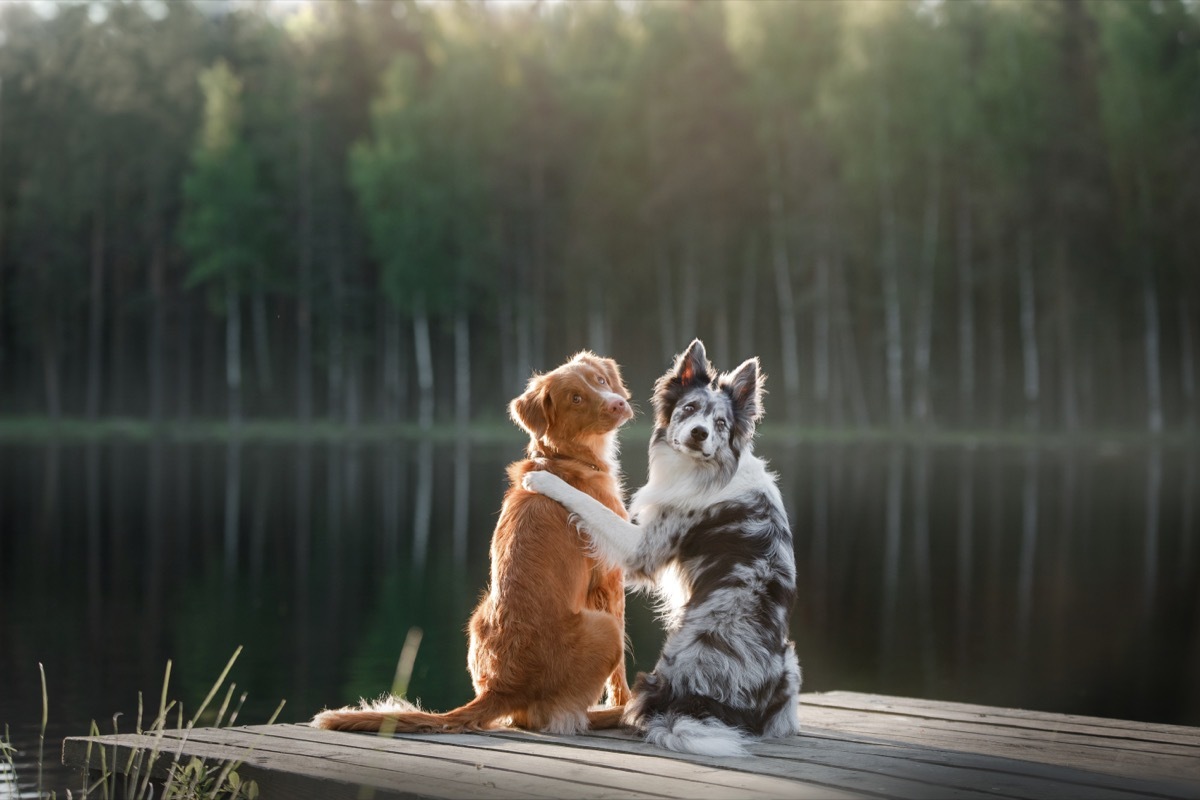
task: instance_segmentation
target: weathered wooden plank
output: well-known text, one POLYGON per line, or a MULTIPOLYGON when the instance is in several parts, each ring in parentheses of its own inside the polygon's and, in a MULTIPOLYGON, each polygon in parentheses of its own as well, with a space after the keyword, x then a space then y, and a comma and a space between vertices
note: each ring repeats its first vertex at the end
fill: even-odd
POLYGON ((917 714, 836 708, 831 709, 813 705, 803 709, 802 716, 832 712, 843 715, 845 719, 870 719, 883 726, 890 726, 900 730, 916 725, 930 729, 980 734, 1000 740, 1059 745, 1071 745, 1082 748, 1091 748, 1107 757, 1114 757, 1113 751, 1120 751, 1120 758, 1145 756, 1166 761, 1196 763, 1200 753, 1197 748, 1165 742, 1149 742, 1121 737, 1103 736, 1058 729, 1051 724, 1041 726, 1010 726, 979 718, 947 718, 917 714))
POLYGON ((1160 780, 1150 780, 1077 769, 1071 767, 982 753, 973 753, 855 733, 839 729, 815 730, 810 727, 799 736, 787 739, 771 740, 770 744, 783 747, 802 747, 814 749, 834 749, 855 754, 865 747, 868 752, 909 761, 950 766, 986 773, 1022 776, 1041 782, 1011 783, 1013 796, 1045 797, 1057 795, 1095 797, 1162 797, 1189 796, 1187 787, 1160 780), (1055 789, 1060 784, 1080 789, 1055 789))
MULTIPOLYGON (((376 788, 375 800, 424 796, 434 791, 444 792, 445 784, 440 781, 427 783, 418 779, 400 788, 385 789, 371 781, 376 775, 359 773, 349 776, 307 758, 267 757, 246 752, 243 748, 189 741, 180 760, 185 764, 193 755, 212 763, 241 762, 236 771, 245 780, 255 780, 264 798, 283 797, 299 800, 359 800, 362 786, 376 788)), ((99 747, 103 746, 108 770, 120 773, 134 751, 149 752, 161 748, 162 742, 150 736, 131 735, 92 737, 72 737, 64 740, 62 759, 64 765, 82 770, 99 770, 101 762, 99 747), (88 760, 88 744, 92 744, 91 761, 88 760)), ((167 778, 174 756, 173 752, 161 752, 157 759, 145 758, 152 778, 162 781, 167 778)), ((455 795, 440 794, 434 796, 484 796, 465 787, 455 795)), ((497 793, 497 797, 520 798, 520 793, 497 793)))
MULTIPOLYGON (((657 757, 730 770, 744 771, 802 782, 814 783, 870 797, 911 798, 994 798, 995 794, 964 788, 954 788, 877 771, 862 769, 860 765, 841 763, 824 763, 819 759, 809 761, 799 758, 771 758, 757 755, 765 744, 759 743, 750 745, 749 749, 756 757, 737 759, 709 757, 665 750, 603 732, 597 732, 561 741, 563 745, 592 749, 598 748, 627 753, 645 754, 648 747, 657 757)), ((497 735, 526 736, 530 734, 503 733, 497 735)))
POLYGON ((1007 708, 917 698, 895 697, 851 692, 837 691, 802 694, 802 705, 810 705, 885 712, 946 719, 984 719, 997 724, 1025 727, 1044 728, 1049 725, 1059 730, 1130 738, 1153 742, 1163 742, 1200 748, 1200 728, 1183 726, 1007 708))
MULTIPOLYGON (((486 751, 508 761, 513 754, 535 758, 529 765, 558 775, 563 763, 578 764, 609 768, 627 774, 635 781, 634 785, 657 792, 667 790, 689 798, 728 797, 731 790, 764 798, 831 798, 856 796, 824 785, 776 778, 754 772, 699 766, 661 757, 660 751, 627 734, 623 737, 642 746, 643 753, 623 753, 597 748, 582 749, 569 746, 576 737, 543 737, 516 731, 485 734, 397 734, 396 741, 423 742, 461 748, 472 754, 466 757, 478 758, 477 751, 486 751)), ((364 748, 391 749, 390 740, 368 735, 355 735, 364 748)), ((328 735, 322 731, 289 729, 278 734, 299 739, 328 735)))
MULTIPOLYGON (((750 748, 757 758, 746 768, 775 771, 779 769, 765 760, 774 759, 789 763, 794 770, 836 769, 860 773, 855 780, 860 789, 868 792, 879 786, 878 781, 887 781, 886 792, 889 796, 1001 796, 1019 798, 1075 798, 1125 800, 1148 797, 1190 797, 1190 793, 1180 787, 1164 787, 1162 783, 1124 779, 1067 768, 1034 764, 1032 769, 1018 760, 949 752, 890 742, 875 743, 845 738, 835 732, 821 738, 805 735, 759 742, 750 748)), ((681 758, 680 754, 655 750, 668 758, 681 758)), ((607 739, 606 734, 595 734, 579 739, 607 739)))
POLYGON ((1196 760, 1180 755, 1101 746, 1089 741, 1079 742, 1074 734, 1038 735, 1035 731, 1025 735, 1006 735, 986 725, 975 725, 930 719, 847 710, 810 707, 802 712, 803 726, 807 729, 818 728, 828 732, 854 732, 897 741, 922 744, 960 751, 1004 756, 1021 760, 1067 766, 1109 774, 1150 779, 1173 779, 1191 782, 1198 780, 1196 760))
POLYGON ((1138 723, 839 692, 803 696, 801 736, 752 743, 750 759, 712 758, 661 750, 626 732, 606 731, 571 737, 507 730, 465 735, 405 735, 388 737, 321 731, 296 724, 164 732, 161 737, 131 736, 67 739, 63 762, 83 769, 88 742, 106 744, 109 762, 122 764, 135 749, 162 751, 154 770, 161 779, 179 747, 185 761, 194 755, 211 761, 238 760, 240 776, 257 781, 265 798, 359 800, 364 790, 376 797, 683 797, 694 800, 732 796, 783 797, 1014 798, 1129 800, 1136 798, 1200 798, 1200 732, 1177 726, 1143 726, 1138 723))
MULTIPOLYGON (((314 763, 337 764, 350 775, 360 768, 371 767, 381 773, 370 785, 384 787, 403 787, 411 775, 441 780, 467 788, 469 794, 486 795, 491 788, 509 794, 539 797, 562 797, 566 796, 662 798, 676 795, 630 784, 621 775, 593 769, 556 769, 553 774, 533 771, 528 766, 513 759, 483 759, 472 753, 454 753, 444 747, 396 739, 386 740, 360 734, 327 732, 319 739, 277 736, 278 729, 297 729, 302 726, 253 726, 249 727, 193 729, 189 741, 251 747, 261 754, 308 757, 314 763), (383 750, 360 745, 373 740, 386 742, 391 746, 383 750)), ((422 792, 433 796, 453 796, 442 790, 429 789, 422 792)))

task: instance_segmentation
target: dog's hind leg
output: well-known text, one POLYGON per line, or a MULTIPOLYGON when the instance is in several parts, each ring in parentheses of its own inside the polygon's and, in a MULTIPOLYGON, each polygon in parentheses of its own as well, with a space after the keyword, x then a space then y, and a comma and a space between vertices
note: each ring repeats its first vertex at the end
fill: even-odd
POLYGON ((613 672, 606 683, 607 705, 611 707, 623 707, 632 697, 627 681, 622 657, 622 662, 613 672))
POLYGON ((607 708, 597 709, 588 709, 587 716, 589 729, 596 730, 609 729, 619 727, 623 724, 623 719, 625 710, 624 706, 612 706, 607 708))
POLYGON ((547 685, 544 699, 527 705, 518 724, 531 729, 566 735, 579 733, 591 728, 588 709, 600 700, 601 688, 623 665, 623 632, 617 618, 606 612, 584 610, 572 617, 562 638, 563 651, 571 653, 572 664, 569 671, 563 672, 561 681, 551 687, 547 685))

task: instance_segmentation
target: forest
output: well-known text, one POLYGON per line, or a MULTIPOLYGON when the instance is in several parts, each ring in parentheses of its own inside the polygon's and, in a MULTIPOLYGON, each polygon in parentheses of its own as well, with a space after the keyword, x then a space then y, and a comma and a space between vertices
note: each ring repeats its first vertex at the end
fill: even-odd
POLYGON ((617 358, 644 412, 653 379, 695 335, 721 368, 758 354, 770 376, 769 419, 799 428, 1177 432, 1196 429, 1200 299, 1200 4, 1192 0, 1005 0, 806 2, 169 2, 5 3, 0 10, 0 417, 66 419, 269 419, 434 426, 500 419, 533 370, 549 369, 584 346, 617 358))

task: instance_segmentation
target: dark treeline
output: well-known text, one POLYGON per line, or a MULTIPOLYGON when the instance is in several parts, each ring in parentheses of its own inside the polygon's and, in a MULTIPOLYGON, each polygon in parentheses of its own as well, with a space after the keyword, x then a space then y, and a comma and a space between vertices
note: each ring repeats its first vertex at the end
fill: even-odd
POLYGON ((0 413, 169 420, 220 415, 427 423, 497 416, 529 375, 585 345, 620 359, 639 401, 671 355, 700 334, 720 367, 757 352, 771 374, 772 418, 816 425, 1171 429, 1196 425, 1200 309, 1200 5, 1190 0, 963 2, 325 3, 294 5, 202 3, 4 4, 0 17, 0 413))

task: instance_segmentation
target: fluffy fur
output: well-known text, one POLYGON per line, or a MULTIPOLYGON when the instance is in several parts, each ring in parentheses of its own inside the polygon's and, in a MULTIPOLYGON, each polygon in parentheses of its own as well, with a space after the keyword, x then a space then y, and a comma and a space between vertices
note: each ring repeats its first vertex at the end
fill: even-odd
POLYGON ((526 392, 510 403, 510 416, 531 435, 526 459, 508 466, 510 484, 491 543, 491 585, 470 618, 468 666, 477 696, 469 704, 443 714, 429 713, 395 698, 319 713, 312 722, 315 727, 354 731, 451 732, 486 729, 501 724, 570 735, 589 727, 613 727, 620 722, 620 708, 588 710, 607 691, 610 706, 623 706, 630 696, 624 669, 624 584, 621 568, 594 559, 560 503, 521 488, 524 475, 542 469, 618 518, 624 518, 615 430, 633 416, 616 362, 584 351, 559 368, 531 379, 526 392))
POLYGON ((624 721, 642 730, 650 742, 673 750, 719 756, 744 755, 747 738, 794 735, 799 729, 798 708, 801 674, 788 628, 796 590, 792 536, 774 476, 751 450, 756 424, 762 414, 762 377, 757 359, 750 359, 730 373, 717 375, 708 361, 702 343, 697 339, 656 384, 654 398, 656 417, 649 455, 649 481, 631 501, 632 523, 548 473, 527 473, 524 485, 563 503, 590 537, 597 555, 606 562, 624 567, 632 580, 652 585, 661 597, 668 635, 654 672, 639 675, 624 721))

